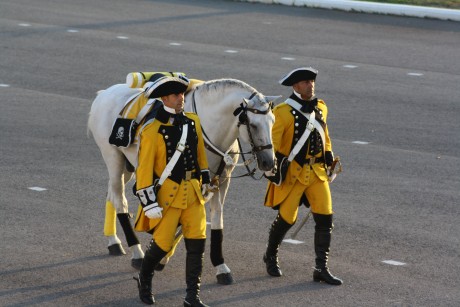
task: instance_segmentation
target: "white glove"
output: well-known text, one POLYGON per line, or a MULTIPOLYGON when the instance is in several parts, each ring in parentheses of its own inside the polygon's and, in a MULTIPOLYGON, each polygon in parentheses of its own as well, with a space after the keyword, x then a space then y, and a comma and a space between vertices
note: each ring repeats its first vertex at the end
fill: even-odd
POLYGON ((264 172, 265 176, 270 177, 274 176, 277 174, 273 172, 275 170, 273 169, 269 171, 266 171, 264 172))
POLYGON ((327 169, 328 180, 331 184, 333 182, 337 175, 337 173, 331 173, 331 169, 329 166, 327 169))
POLYGON ((211 199, 214 194, 213 189, 214 191, 214 186, 212 186, 209 184, 203 184, 202 187, 202 195, 204 198, 205 202, 207 202, 211 199))
POLYGON ((147 217, 151 219, 158 219, 162 218, 162 213, 160 212, 164 209, 160 207, 159 206, 157 202, 153 203, 153 204, 143 207, 144 212, 147 217))

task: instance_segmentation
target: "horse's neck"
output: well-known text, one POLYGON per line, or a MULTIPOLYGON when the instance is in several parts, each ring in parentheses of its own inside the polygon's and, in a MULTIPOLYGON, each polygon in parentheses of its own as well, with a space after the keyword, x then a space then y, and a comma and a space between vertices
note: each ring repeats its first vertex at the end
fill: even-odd
MULTIPOLYGON (((242 99, 237 95, 231 94, 233 95, 225 95, 221 96, 217 99, 197 95, 197 99, 195 100, 196 108, 196 112, 199 117, 203 131, 203 133, 211 142, 215 146, 221 151, 226 152, 237 139, 239 133, 237 125, 238 123, 238 118, 233 115, 233 111, 237 108, 238 104, 242 99)), ((195 112, 193 105, 192 96, 191 94, 186 104, 186 110, 189 111, 195 112)))
POLYGON ((214 110, 211 107, 209 112, 204 117, 200 117, 202 128, 204 132, 211 142, 219 149, 224 152, 228 150, 238 137, 237 119, 233 115, 233 109, 227 109, 224 114, 221 110, 214 110))

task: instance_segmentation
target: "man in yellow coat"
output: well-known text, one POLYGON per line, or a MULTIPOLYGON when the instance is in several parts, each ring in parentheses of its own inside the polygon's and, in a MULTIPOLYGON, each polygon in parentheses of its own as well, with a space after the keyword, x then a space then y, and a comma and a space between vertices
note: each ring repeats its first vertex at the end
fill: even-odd
POLYGON ((332 219, 333 213, 329 182, 328 169, 333 163, 332 147, 326 122, 328 110, 324 101, 319 99, 315 98, 315 84, 318 71, 310 67, 303 67, 291 71, 278 82, 285 86, 292 86, 293 94, 284 102, 280 104, 274 109, 275 121, 272 131, 274 148, 278 160, 291 156, 291 161, 278 169, 278 180, 281 175, 282 182, 269 182, 265 199, 265 206, 278 210, 278 214, 271 226, 268 241, 266 253, 263 258, 269 275, 277 277, 282 276, 282 272, 279 266, 278 249, 285 235, 297 219, 299 205, 303 203, 309 205, 315 221, 315 234, 314 241, 316 257, 316 266, 313 273, 313 281, 322 281, 335 285, 341 285, 342 281, 330 273, 327 264, 333 226, 332 219))
POLYGON ((138 166, 136 170, 136 194, 141 202, 142 210, 139 210, 136 220, 136 230, 141 223, 147 225, 146 230, 153 230, 153 237, 147 250, 137 279, 140 299, 147 304, 155 304, 152 292, 152 280, 154 273, 154 268, 172 247, 177 227, 181 224, 187 253, 186 258, 186 282, 187 286, 184 306, 208 306, 201 302, 199 297, 206 233, 206 215, 203 194, 209 185, 210 178, 200 122, 196 113, 183 113, 184 101, 184 93, 189 83, 188 79, 182 76, 172 77, 159 75, 148 90, 149 98, 161 98, 164 105, 158 111, 153 120, 143 126, 140 136, 138 155, 138 166))

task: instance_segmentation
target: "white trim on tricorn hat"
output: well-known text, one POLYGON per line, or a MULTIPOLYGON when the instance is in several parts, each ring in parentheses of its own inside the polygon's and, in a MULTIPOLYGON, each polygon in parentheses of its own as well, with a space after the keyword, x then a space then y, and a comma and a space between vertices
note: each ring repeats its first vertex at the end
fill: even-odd
POLYGON ((286 86, 291 86, 298 82, 306 80, 315 80, 318 73, 318 70, 315 69, 311 67, 302 67, 293 70, 286 75, 280 80, 279 79, 279 84, 286 86))
POLYGON ((150 82, 147 83, 151 84, 146 88, 146 95, 150 98, 158 98, 172 94, 177 94, 185 92, 190 82, 188 78, 182 75, 178 75, 177 77, 166 76, 161 74, 156 74, 150 78, 150 82))

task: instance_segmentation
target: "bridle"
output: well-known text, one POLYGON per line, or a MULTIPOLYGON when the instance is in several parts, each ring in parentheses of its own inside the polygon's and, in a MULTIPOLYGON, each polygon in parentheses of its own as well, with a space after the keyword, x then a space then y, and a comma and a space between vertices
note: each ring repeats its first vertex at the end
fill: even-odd
MULTIPOLYGON (((263 111, 253 108, 249 108, 245 100, 240 105, 233 113, 234 116, 239 116, 238 129, 242 125, 246 126, 250 141, 251 148, 253 153, 256 153, 265 149, 269 149, 273 148, 273 144, 269 144, 260 146, 256 146, 253 140, 253 137, 250 129, 249 120, 247 113, 250 112, 255 114, 259 114, 263 115, 267 114, 271 111, 272 107, 272 102, 269 103, 267 110, 263 111)), ((257 93, 253 93, 248 100, 252 99, 257 93)))
MULTIPOLYGON (((227 151, 223 152, 215 145, 211 141, 204 130, 203 128, 202 131, 205 147, 211 152, 222 157, 222 159, 216 172, 213 180, 218 180, 226 166, 240 166, 244 165, 248 171, 248 173, 238 176, 227 178, 235 178, 247 176, 250 176, 255 179, 253 176, 256 170, 256 166, 251 172, 247 166, 256 160, 256 153, 266 149, 274 148, 272 144, 268 144, 260 146, 256 146, 254 142, 250 127, 249 119, 246 113, 250 112, 256 114, 264 115, 269 113, 273 107, 273 103, 271 101, 267 110, 263 111, 253 108, 249 108, 245 99, 234 111, 233 115, 238 117, 238 128, 242 125, 246 126, 250 142, 252 158, 245 160, 244 156, 245 152, 239 152, 229 153, 232 148, 231 146, 227 151), (240 164, 234 162, 231 155, 236 155, 241 154, 244 162, 240 164)), ((192 97, 192 107, 194 113, 198 114, 196 106, 195 92, 194 90, 192 97)), ((257 92, 253 92, 247 100, 250 100, 258 94, 257 92)), ((238 144, 241 151, 241 145, 238 137, 238 144)))

